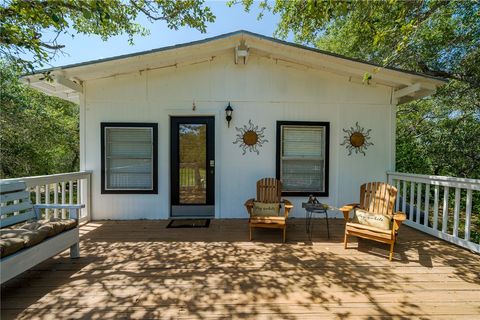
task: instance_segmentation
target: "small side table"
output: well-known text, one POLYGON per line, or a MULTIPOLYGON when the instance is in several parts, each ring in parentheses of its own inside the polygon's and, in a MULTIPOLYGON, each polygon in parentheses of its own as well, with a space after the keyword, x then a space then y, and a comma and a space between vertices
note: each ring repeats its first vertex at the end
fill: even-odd
POLYGON ((327 205, 320 203, 304 203, 306 202, 302 203, 302 209, 303 207, 306 211, 306 232, 308 236, 310 241, 311 241, 311 237, 313 229, 312 218, 313 214, 325 214, 326 223, 327 229, 327 235, 329 240, 329 231, 328 214, 327 205))

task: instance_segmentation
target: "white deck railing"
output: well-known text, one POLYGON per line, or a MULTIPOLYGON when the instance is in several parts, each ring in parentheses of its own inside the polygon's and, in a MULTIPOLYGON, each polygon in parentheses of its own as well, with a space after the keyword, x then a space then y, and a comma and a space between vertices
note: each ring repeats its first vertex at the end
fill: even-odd
MULTIPOLYGON (((66 173, 40 176, 36 176, 7 179, 1 180, 10 182, 23 181, 26 183, 28 189, 32 192, 35 204, 85 204, 85 208, 80 210, 80 222, 91 221, 91 171, 83 171, 81 172, 66 173)), ((44 214, 47 219, 53 217, 58 218, 60 217, 65 218, 67 214, 65 209, 61 210, 55 209, 54 210, 46 209, 44 214)))
POLYGON ((407 213, 408 217, 405 223, 409 226, 429 234, 479 253, 480 249, 479 244, 471 241, 472 217, 480 215, 480 212, 472 212, 474 198, 480 191, 480 180, 440 176, 434 176, 402 173, 396 172, 387 172, 388 183, 397 187, 398 193, 396 205, 397 210, 407 213), (449 190, 453 190, 453 198, 449 190))

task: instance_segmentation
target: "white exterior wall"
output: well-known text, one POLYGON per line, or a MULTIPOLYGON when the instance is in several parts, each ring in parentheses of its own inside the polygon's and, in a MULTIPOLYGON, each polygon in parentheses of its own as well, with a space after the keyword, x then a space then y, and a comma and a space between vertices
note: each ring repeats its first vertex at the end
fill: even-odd
MULTIPOLYGON (((300 66, 277 63, 273 60, 251 54, 246 65, 233 63, 233 52, 215 57, 213 61, 178 67, 171 67, 87 81, 82 102, 81 134, 83 155, 81 169, 93 170, 92 199, 93 219, 168 219, 170 210, 170 116, 215 116, 215 153, 216 169, 215 218, 248 218, 243 204, 245 200, 255 196, 255 182, 262 177, 275 176, 276 156, 276 120, 305 121, 330 121, 330 170, 329 197, 319 199, 335 206, 358 201, 360 184, 369 181, 386 180, 386 171, 394 168, 394 114, 395 106, 391 105, 391 88, 382 85, 370 86, 349 82, 348 78, 300 66), (158 122, 158 195, 101 194, 100 122, 158 122), (265 134, 268 141, 260 151, 260 155, 248 152, 243 156, 240 148, 232 143, 236 137, 235 126, 247 125, 249 118, 257 125, 266 127, 265 134), (357 120, 362 127, 372 129, 371 140, 374 144, 366 152, 366 156, 354 153, 350 157, 344 146, 340 146, 344 136, 342 129, 354 126, 357 120), (224 109, 230 100, 234 110, 231 125, 227 128, 224 109), (196 111, 192 111, 193 101, 196 105, 196 111)), ((300 203, 307 198, 286 197, 296 205, 291 216, 305 217, 300 203)))

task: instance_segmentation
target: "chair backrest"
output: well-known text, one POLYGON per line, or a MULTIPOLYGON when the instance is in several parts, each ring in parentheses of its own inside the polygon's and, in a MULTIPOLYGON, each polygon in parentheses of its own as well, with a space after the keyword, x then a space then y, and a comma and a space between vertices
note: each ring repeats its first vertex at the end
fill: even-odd
POLYGON ((0 182, 0 228, 6 227, 12 225, 35 218, 35 214, 33 208, 30 198, 30 193, 26 190, 26 186, 25 182, 0 182))
POLYGON ((274 178, 264 178, 256 182, 258 183, 256 184, 257 188, 257 194, 256 201, 266 203, 281 203, 281 194, 282 186, 281 181, 274 178))
POLYGON ((397 189, 392 186, 382 182, 371 182, 363 184, 360 188, 360 207, 365 210, 369 212, 388 215, 394 215, 394 207, 396 199, 397 193, 397 189))

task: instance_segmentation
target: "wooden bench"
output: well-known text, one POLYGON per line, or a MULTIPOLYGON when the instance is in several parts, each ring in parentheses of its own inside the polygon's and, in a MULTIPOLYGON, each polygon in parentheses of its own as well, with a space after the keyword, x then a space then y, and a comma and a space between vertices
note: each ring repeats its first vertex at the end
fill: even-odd
POLYGON ((1 246, 0 271, 0 284, 5 282, 45 260, 69 248, 71 258, 79 258, 79 240, 78 211, 86 205, 80 204, 76 205, 42 204, 32 205, 30 198, 30 192, 26 190, 26 184, 22 182, 0 182, 0 227, 1 237, 0 242, 1 246), (41 209, 63 209, 68 210, 70 220, 63 219, 41 220, 41 209))

